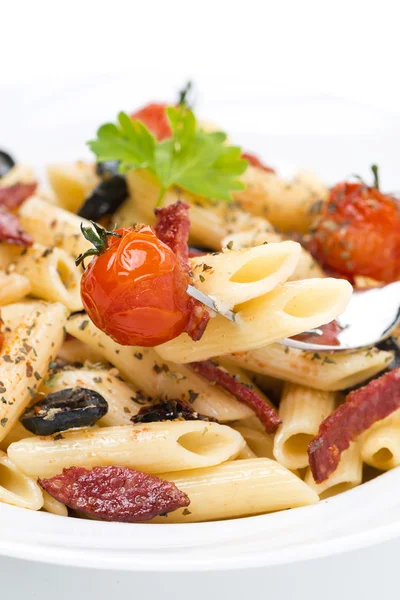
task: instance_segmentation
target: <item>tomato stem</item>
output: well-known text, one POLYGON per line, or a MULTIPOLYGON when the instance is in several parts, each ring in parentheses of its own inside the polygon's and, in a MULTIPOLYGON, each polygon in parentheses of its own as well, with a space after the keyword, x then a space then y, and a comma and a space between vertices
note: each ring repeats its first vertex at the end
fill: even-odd
POLYGON ((373 187, 377 189, 378 190, 380 189, 379 174, 379 170, 377 165, 372 165, 371 168, 374 178, 374 183, 373 187))

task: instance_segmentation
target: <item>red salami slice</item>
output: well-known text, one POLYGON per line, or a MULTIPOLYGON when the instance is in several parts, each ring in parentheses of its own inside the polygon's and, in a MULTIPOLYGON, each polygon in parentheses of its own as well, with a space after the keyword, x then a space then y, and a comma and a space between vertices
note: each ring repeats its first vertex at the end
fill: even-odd
POLYGON ((261 169, 267 172, 271 173, 275 173, 275 170, 268 166, 264 165, 260 159, 256 156, 250 153, 242 153, 242 158, 246 160, 253 166, 261 169))
POLYGON ((20 227, 20 223, 18 217, 4 208, 0 206, 0 241, 27 247, 32 245, 33 241, 30 235, 22 231, 20 227))
POLYGON ((190 503, 188 496, 177 488, 174 483, 165 481, 150 475, 124 467, 111 466, 95 467, 90 470, 80 467, 73 467, 63 470, 62 474, 49 479, 38 480, 41 487, 57 500, 73 509, 78 510, 92 517, 108 521, 131 522, 145 521, 180 508, 187 507, 190 503))
POLYGON ((188 363, 191 368, 200 375, 209 381, 225 389, 239 400, 253 409, 257 416, 263 424, 267 433, 274 433, 280 424, 281 421, 275 409, 271 407, 250 387, 240 382, 226 371, 212 361, 209 360, 205 361, 188 363))
POLYGON ((17 208, 28 198, 33 195, 37 187, 36 182, 28 184, 18 183, 11 186, 4 187, 0 188, 0 206, 13 210, 17 208))
POLYGON ((184 267, 189 271, 189 253, 188 240, 190 227, 189 206, 181 201, 176 202, 176 203, 160 209, 155 209, 156 220, 155 227, 156 234, 159 239, 171 248, 184 267))
MULTIPOLYGON (((155 229, 157 237, 172 249, 180 262, 183 269, 189 274, 190 269, 189 262, 189 251, 188 240, 190 227, 189 208, 185 203, 179 201, 174 204, 161 209, 155 209, 156 218, 155 229)), ((188 334, 194 341, 198 341, 202 336, 209 320, 210 316, 205 307, 197 300, 190 298, 189 303, 190 316, 186 330, 188 334)))
POLYGON ((340 326, 335 320, 329 323, 318 328, 322 331, 322 335, 315 334, 311 333, 312 334, 301 333, 291 338, 302 342, 309 342, 307 343, 326 345, 336 346, 340 344, 338 337, 338 334, 343 330, 340 326))
POLYGON ((400 367, 385 374, 381 377, 372 381, 365 386, 348 394, 345 403, 341 405, 322 422, 319 428, 318 436, 311 441, 308 448, 309 462, 315 482, 320 483, 328 478, 335 470, 339 464, 341 453, 362 433, 367 430, 376 422, 388 416, 400 407, 400 367))

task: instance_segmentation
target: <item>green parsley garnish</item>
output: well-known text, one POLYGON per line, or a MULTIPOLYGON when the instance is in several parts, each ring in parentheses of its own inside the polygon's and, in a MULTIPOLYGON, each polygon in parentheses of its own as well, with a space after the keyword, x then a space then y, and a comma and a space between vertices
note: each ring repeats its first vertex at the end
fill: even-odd
POLYGON ((98 129, 97 139, 87 143, 96 156, 99 162, 113 160, 119 161, 119 171, 124 172, 137 169, 145 169, 156 177, 160 185, 160 193, 157 205, 161 204, 164 195, 170 186, 177 186, 194 194, 215 200, 232 201, 232 191, 244 190, 245 185, 238 179, 246 169, 249 163, 241 157, 241 148, 225 144, 227 137, 224 132, 206 132, 200 129, 192 111, 183 105, 176 107, 170 106, 166 109, 173 137, 158 142, 146 127, 139 120, 133 120, 124 112, 119 113, 117 124, 105 124, 98 129))

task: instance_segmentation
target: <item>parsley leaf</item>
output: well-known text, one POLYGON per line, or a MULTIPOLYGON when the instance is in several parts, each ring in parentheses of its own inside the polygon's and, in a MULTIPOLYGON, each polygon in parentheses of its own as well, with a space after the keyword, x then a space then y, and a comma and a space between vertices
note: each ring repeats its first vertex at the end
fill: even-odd
POLYGON ((166 111, 172 131, 172 137, 159 142, 141 122, 132 119, 124 113, 118 114, 118 124, 105 124, 97 131, 97 139, 89 142, 89 146, 96 155, 99 162, 118 159, 120 172, 138 169, 148 169, 158 180, 161 188, 158 204, 168 188, 175 185, 197 195, 217 200, 232 201, 232 192, 244 189, 244 184, 238 179, 248 166, 247 161, 241 158, 241 148, 226 145, 226 135, 222 132, 205 132, 199 128, 195 116, 191 110, 183 106, 174 107, 170 106, 166 111))

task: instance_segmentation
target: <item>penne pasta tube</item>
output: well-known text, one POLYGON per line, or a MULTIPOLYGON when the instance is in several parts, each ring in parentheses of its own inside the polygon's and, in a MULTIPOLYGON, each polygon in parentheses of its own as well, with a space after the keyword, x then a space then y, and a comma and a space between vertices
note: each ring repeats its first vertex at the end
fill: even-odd
POLYGON ((0 502, 32 510, 40 510, 43 505, 43 496, 40 488, 34 479, 29 477, 19 470, 16 466, 4 452, 0 452, 0 502))
POLYGON ((359 444, 353 442, 348 449, 342 453, 339 465, 336 470, 332 473, 328 479, 320 484, 315 483, 310 469, 307 470, 304 481, 312 489, 323 499, 333 496, 353 488, 361 484, 362 480, 362 462, 359 444))
POLYGON ((247 443, 245 445, 236 458, 236 460, 244 460, 246 459, 257 458, 257 456, 250 448, 247 443))
POLYGON ((58 353, 58 357, 69 363, 80 363, 82 364, 87 363, 96 364, 107 363, 103 356, 89 347, 88 345, 72 337, 70 339, 66 339, 58 353))
POLYGON ((24 276, 14 272, 8 274, 3 271, 0 271, 0 304, 1 306, 20 301, 22 299, 31 292, 31 284, 28 278, 24 277, 24 276))
POLYGON ((34 434, 29 431, 21 424, 19 420, 15 422, 12 428, 6 436, 1 440, 0 445, 0 450, 6 451, 9 445, 14 442, 33 436, 34 434))
POLYGON ((36 178, 33 170, 30 166, 22 164, 17 164, 11 168, 10 171, 0 178, 0 187, 6 187, 14 185, 18 183, 32 183, 36 181, 36 178))
POLYGON ((31 315, 35 312, 46 310, 48 303, 43 301, 26 299, 22 301, 4 306, 1 310, 1 317, 5 327, 5 330, 9 332, 15 329, 31 315))
POLYGON ((287 280, 294 270, 299 259, 301 248, 299 244, 290 241, 274 244, 262 245, 244 250, 228 251, 223 253, 211 254, 191 259, 190 263, 193 274, 193 284, 196 288, 230 308, 266 294, 287 280))
POLYGON ((265 433, 265 428, 261 422, 256 416, 252 416, 252 417, 247 418, 236 421, 229 423, 229 425, 235 428, 240 427, 245 427, 263 433, 265 433))
POLYGON ((274 459, 273 448, 274 445, 273 436, 269 435, 263 431, 259 431, 255 429, 238 424, 231 426, 242 435, 248 447, 255 457, 260 457, 274 459))
MULTIPOLYGON (((191 223, 190 236, 191 243, 216 250, 221 250, 221 240, 231 233, 243 231, 273 231, 271 224, 264 218, 254 216, 240 209, 236 203, 211 202, 203 198, 196 197, 183 190, 169 189, 165 195, 163 201, 164 206, 174 203, 179 199, 190 205, 190 219, 191 223)), ((150 226, 154 223, 153 207, 156 205, 160 191, 159 185, 148 172, 140 170, 127 172, 126 177, 130 195, 126 205, 131 207, 132 212, 138 211, 150 226)))
POLYGON ((142 406, 149 403, 142 400, 140 404, 135 401, 135 391, 125 382, 111 374, 108 369, 77 369, 57 372, 50 380, 46 380, 39 390, 47 395, 68 388, 72 388, 79 387, 94 390, 104 397, 108 404, 108 412, 97 424, 104 427, 119 425, 127 425, 131 424, 131 418, 138 413, 142 406))
POLYGON ((21 253, 21 247, 19 246, 2 242, 0 245, 0 270, 7 270, 8 268, 15 260, 21 253))
POLYGON ((236 322, 231 322, 220 314, 210 320, 201 339, 194 343, 186 333, 155 348, 162 358, 178 363, 184 363, 203 360, 212 357, 229 353, 250 350, 267 345, 286 337, 290 337, 314 327, 330 322, 343 312, 350 298, 352 290, 351 286, 347 281, 330 278, 288 282, 265 295, 238 306, 237 311, 236 322))
POLYGON ((385 471, 400 465, 400 411, 396 410, 392 415, 376 423, 361 436, 360 440, 362 460, 369 465, 381 470, 385 471))
POLYGON ((133 384, 135 391, 135 396, 138 402, 146 401, 146 396, 164 398, 176 398, 188 400, 192 403, 195 410, 202 414, 216 418, 220 421, 229 421, 254 416, 253 411, 248 407, 223 390, 213 385, 187 367, 162 360, 152 348, 131 347, 119 345, 93 325, 85 315, 75 315, 69 319, 66 326, 67 332, 88 345, 92 349, 101 353, 104 358, 116 367, 124 379, 133 384))
POLYGON ((153 473, 192 469, 215 465, 234 458, 241 451, 245 444, 241 435, 230 427, 211 422, 197 421, 172 421, 93 429, 79 429, 63 432, 63 439, 55 440, 51 437, 34 437, 9 445, 8 456, 28 475, 34 477, 51 477, 71 466, 82 466, 87 468, 110 465, 125 466, 152 474, 153 473))
POLYGON ((97 185, 100 180, 96 174, 94 165, 85 163, 80 160, 75 163, 69 164, 55 164, 47 166, 47 176, 52 189, 54 191, 58 204, 63 208, 72 212, 77 212, 86 199, 97 185))
POLYGON ((32 235, 36 242, 48 247, 54 247, 61 248, 75 259, 79 254, 83 253, 90 248, 91 244, 85 239, 80 230, 81 223, 85 226, 90 226, 90 222, 57 206, 48 203, 36 196, 32 196, 20 207, 19 212, 20 219, 23 230, 32 235))
POLYGON ((70 311, 79 311, 83 309, 83 306, 80 293, 80 287, 81 271, 77 269, 73 260, 66 251, 59 248, 53 247, 47 248, 39 244, 35 244, 20 256, 15 263, 15 271, 29 280, 31 287, 31 294, 36 297, 49 301, 63 303, 70 311))
POLYGON ((152 214, 149 219, 147 214, 145 215, 138 209, 135 202, 133 198, 129 197, 122 204, 113 215, 113 223, 115 222, 117 228, 126 228, 131 227, 138 223, 153 224, 154 218, 152 214))
POLYGON ((393 358, 393 353, 379 350, 375 348, 346 353, 312 353, 286 347, 279 344, 272 344, 249 352, 237 353, 229 356, 230 360, 239 366, 253 372, 280 378, 286 381, 326 391, 334 391, 343 390, 358 384, 374 376, 386 368, 393 358))
POLYGON ((49 494, 46 491, 42 490, 43 496, 43 510, 50 513, 60 516, 67 517, 68 515, 68 510, 66 506, 54 498, 49 494))
POLYGON ((319 501, 317 494, 299 478, 277 462, 264 458, 245 460, 238 460, 222 464, 216 467, 199 469, 192 471, 170 473, 159 475, 164 479, 174 482, 178 488, 189 496, 190 504, 187 509, 179 509, 168 514, 168 517, 157 517, 150 523, 178 523, 197 522, 242 517, 313 504, 319 501))
POLYGON ((266 216, 273 226, 284 232, 296 231, 305 234, 309 229, 321 207, 328 197, 328 189, 314 174, 301 170, 292 181, 288 182, 275 174, 266 172, 258 168, 249 166, 242 176, 242 180, 246 187, 243 191, 235 192, 234 196, 242 208, 252 214, 266 216))
MULTIPOLYGON (((222 248, 230 247, 235 250, 257 246, 267 243, 275 243, 284 241, 285 237, 278 233, 273 231, 254 231, 245 231, 229 235, 221 241, 222 248)), ((287 280, 291 281, 314 278, 320 278, 325 277, 325 273, 309 252, 302 246, 298 262, 293 272, 287 280)))
POLYGON ((62 343, 64 334, 64 326, 66 322, 66 310, 63 305, 55 303, 46 305, 36 312, 29 314, 23 323, 16 328, 9 338, 5 339, 0 360, 1 377, 0 388, 0 441, 4 439, 13 427, 21 414, 35 396, 40 382, 47 374, 49 362, 54 359, 62 343))
POLYGON ((326 392, 286 382, 279 407, 279 415, 282 421, 274 437, 273 454, 277 461, 289 469, 303 468, 308 466, 308 446, 310 442, 318 433, 320 422, 334 410, 336 393, 332 392, 326 392))

